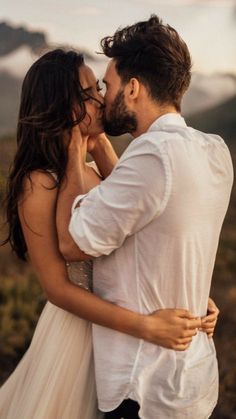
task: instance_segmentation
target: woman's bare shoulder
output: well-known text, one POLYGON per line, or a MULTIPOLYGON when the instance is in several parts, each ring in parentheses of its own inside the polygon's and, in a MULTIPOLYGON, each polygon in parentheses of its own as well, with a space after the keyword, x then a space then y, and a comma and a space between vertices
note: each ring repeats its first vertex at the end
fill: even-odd
POLYGON ((44 190, 46 191, 56 189, 57 191, 57 183, 55 178, 51 172, 39 170, 35 170, 33 171, 32 171, 24 177, 23 182, 23 186, 22 191, 23 195, 30 193, 33 193, 40 190, 44 190))

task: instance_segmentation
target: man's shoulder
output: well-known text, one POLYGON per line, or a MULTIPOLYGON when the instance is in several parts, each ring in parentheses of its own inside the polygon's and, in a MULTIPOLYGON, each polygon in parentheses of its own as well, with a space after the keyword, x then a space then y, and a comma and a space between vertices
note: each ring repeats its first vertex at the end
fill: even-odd
POLYGON ((160 145, 156 140, 155 137, 150 134, 146 133, 141 135, 141 136, 134 139, 132 141, 122 155, 119 160, 119 164, 127 160, 135 158, 135 161, 138 157, 138 159, 142 160, 152 156, 159 159, 162 159, 162 151, 160 145))
POLYGON ((143 156, 149 154, 153 154, 158 156, 162 159, 164 159, 169 155, 173 156, 177 153, 178 157, 185 148, 191 149, 193 153, 200 148, 210 151, 216 149, 220 152, 226 153, 230 159, 230 154, 227 146, 224 140, 218 135, 210 133, 206 133, 186 125, 182 127, 178 127, 178 131, 175 126, 169 126, 168 129, 162 130, 156 130, 148 131, 136 138, 131 142, 121 158, 121 160, 132 157, 139 156, 143 156))
POLYGON ((138 153, 136 154, 151 153, 161 153, 163 143, 169 139, 168 133, 166 133, 160 132, 162 133, 158 135, 158 133, 154 132, 146 132, 134 139, 133 139, 125 151, 125 154, 131 154, 138 153))
POLYGON ((209 133, 198 130, 195 128, 187 125, 176 128, 177 127, 169 125, 166 129, 148 131, 136 139, 138 147, 145 146, 145 144, 153 145, 156 150, 162 150, 166 147, 175 147, 176 144, 178 147, 180 142, 188 144, 192 142, 197 144, 198 143, 211 145, 218 146, 223 148, 228 149, 228 147, 226 143, 222 137, 214 133, 209 133))

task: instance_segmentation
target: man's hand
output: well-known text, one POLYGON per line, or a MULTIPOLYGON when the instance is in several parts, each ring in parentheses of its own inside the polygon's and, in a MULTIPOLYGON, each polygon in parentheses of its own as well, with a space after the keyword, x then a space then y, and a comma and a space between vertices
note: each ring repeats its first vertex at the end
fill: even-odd
POLYGON ((196 335, 201 325, 201 319, 193 316, 188 310, 182 309, 159 309, 144 319, 144 339, 157 345, 178 351, 186 350, 192 341, 192 337, 196 335))
POLYGON ((217 320, 219 313, 219 309, 211 298, 209 298, 208 302, 208 306, 207 315, 201 319, 201 327, 202 331, 206 332, 209 338, 212 338, 217 321, 217 320))

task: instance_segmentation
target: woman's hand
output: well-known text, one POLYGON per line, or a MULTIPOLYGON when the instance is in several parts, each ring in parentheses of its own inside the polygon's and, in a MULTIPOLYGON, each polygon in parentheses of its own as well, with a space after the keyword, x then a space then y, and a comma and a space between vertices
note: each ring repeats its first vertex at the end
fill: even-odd
POLYGON ((207 315, 203 317, 201 323, 201 327, 202 331, 206 332, 209 338, 212 338, 213 336, 218 317, 220 311, 214 302, 210 297, 208 300, 208 304, 207 315))
POLYGON ((81 153, 81 150, 83 150, 83 155, 86 155, 87 147, 87 137, 82 136, 79 124, 75 124, 70 132, 70 139, 68 143, 68 151, 73 153, 73 152, 78 151, 81 153))
POLYGON ((193 316, 188 310, 182 309, 160 309, 147 316, 143 316, 143 323, 141 327, 143 327, 143 339, 160 346, 178 351, 182 351, 187 349, 191 342, 193 337, 197 334, 198 330, 201 326, 201 319, 193 316))
POLYGON ((118 158, 109 140, 106 135, 103 133, 93 137, 89 137, 87 141, 87 150, 92 156, 94 161, 95 161, 103 179, 109 176, 118 160, 118 158))

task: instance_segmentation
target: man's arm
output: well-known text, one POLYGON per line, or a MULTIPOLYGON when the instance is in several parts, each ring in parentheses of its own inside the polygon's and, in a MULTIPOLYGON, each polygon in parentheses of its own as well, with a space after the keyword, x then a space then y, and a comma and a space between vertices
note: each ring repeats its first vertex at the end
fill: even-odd
POLYGON ((164 209, 167 202, 170 190, 170 182, 166 175, 162 154, 155 144, 145 142, 140 139, 140 141, 134 142, 127 152, 124 153, 112 172, 100 185, 90 191, 80 203, 79 209, 76 204, 80 201, 80 197, 78 197, 74 206, 69 227, 69 231, 77 245, 86 253, 96 257, 103 255, 107 255, 122 245, 126 238, 136 233, 156 217, 160 215, 164 209))

